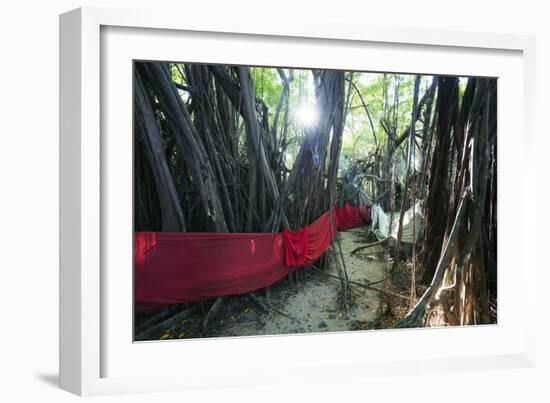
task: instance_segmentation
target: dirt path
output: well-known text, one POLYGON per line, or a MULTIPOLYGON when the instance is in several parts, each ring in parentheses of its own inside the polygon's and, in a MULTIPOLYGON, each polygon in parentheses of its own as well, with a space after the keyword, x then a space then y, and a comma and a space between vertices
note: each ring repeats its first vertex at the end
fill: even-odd
MULTIPOLYGON (((311 269, 307 274, 302 275, 298 286, 283 281, 270 289, 269 304, 292 317, 290 318, 276 312, 264 313, 252 304, 243 307, 243 301, 230 301, 212 328, 208 336, 232 336, 278 334, 310 332, 340 331, 372 328, 371 323, 376 320, 380 303, 380 293, 352 285, 354 301, 347 310, 342 308, 338 300, 340 285, 339 280, 311 269)), ((346 265, 349 280, 359 283, 374 282, 381 280, 385 276, 386 262, 377 258, 363 255, 351 255, 351 251, 361 245, 360 241, 364 232, 362 228, 339 232, 340 242, 346 265)), ((338 275, 336 267, 332 264, 325 272, 334 276, 338 275)))

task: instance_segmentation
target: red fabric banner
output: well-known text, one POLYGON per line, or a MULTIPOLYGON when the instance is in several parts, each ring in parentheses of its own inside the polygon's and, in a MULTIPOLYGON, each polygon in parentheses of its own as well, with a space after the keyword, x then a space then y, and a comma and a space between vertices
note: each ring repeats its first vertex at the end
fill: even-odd
POLYGON ((296 231, 285 229, 280 233, 189 233, 157 232, 136 232, 134 245, 135 299, 136 304, 162 304, 195 302, 219 296, 242 294, 266 287, 278 281, 298 267, 314 262, 322 256, 330 245, 337 228, 348 228, 362 224, 362 215, 359 207, 344 206, 343 208, 335 207, 332 226, 330 212, 325 213, 312 223, 296 231))
POLYGON ((285 228, 283 230, 284 241, 285 263, 288 267, 299 267, 314 262, 321 257, 331 244, 332 239, 336 233, 336 222, 331 223, 330 213, 326 212, 315 221, 301 229, 294 231, 289 230, 285 228))
POLYGON ((283 237, 281 233, 178 233, 156 232, 137 232, 135 236, 135 302, 164 304, 188 302, 195 302, 219 296, 240 294, 268 286, 285 276, 292 270, 283 263, 283 237))
POLYGON ((334 209, 337 220, 337 225, 339 229, 344 229, 356 227, 363 224, 365 222, 370 222, 370 211, 371 207, 370 205, 366 205, 358 207, 353 207, 346 203, 343 207, 335 207, 334 209))

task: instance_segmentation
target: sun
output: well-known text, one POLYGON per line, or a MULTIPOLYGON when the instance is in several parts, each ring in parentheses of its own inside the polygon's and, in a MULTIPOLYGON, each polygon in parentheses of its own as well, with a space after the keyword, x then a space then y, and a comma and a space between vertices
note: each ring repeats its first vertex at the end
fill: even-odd
POLYGON ((314 104, 303 104, 298 107, 296 114, 296 118, 299 124, 304 127, 310 127, 315 126, 318 120, 318 112, 314 104))

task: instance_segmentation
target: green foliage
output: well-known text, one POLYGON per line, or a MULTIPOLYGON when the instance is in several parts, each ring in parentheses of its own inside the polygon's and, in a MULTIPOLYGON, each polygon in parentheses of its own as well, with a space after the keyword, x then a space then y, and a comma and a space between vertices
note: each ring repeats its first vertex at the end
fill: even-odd
POLYGON ((250 70, 255 89, 256 96, 264 102, 271 109, 269 110, 275 109, 277 104, 279 95, 283 87, 282 81, 276 69, 275 68, 253 67, 250 70))

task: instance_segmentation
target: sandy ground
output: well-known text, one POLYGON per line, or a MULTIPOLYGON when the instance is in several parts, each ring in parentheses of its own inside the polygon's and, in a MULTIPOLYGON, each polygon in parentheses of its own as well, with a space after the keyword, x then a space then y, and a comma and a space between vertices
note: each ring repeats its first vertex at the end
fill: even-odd
MULTIPOLYGON (((200 335, 200 321, 203 316, 202 312, 174 326, 158 336, 163 339, 174 338, 215 337, 285 334, 295 333, 358 330, 371 329, 373 323, 377 318, 381 301, 379 293, 356 285, 352 285, 353 302, 345 305, 340 302, 340 283, 338 279, 326 275, 339 276, 332 254, 329 258, 330 265, 322 272, 312 269, 300 269, 298 285, 293 279, 292 284, 286 279, 271 287, 268 299, 265 292, 256 293, 260 299, 275 309, 264 312, 246 298, 240 297, 229 298, 218 316, 211 325, 207 335, 200 335)), ((380 255, 351 254, 351 250, 365 244, 365 228, 358 228, 351 230, 338 232, 349 280, 362 284, 380 281, 385 277, 387 263, 380 259, 380 255)))

